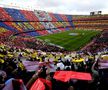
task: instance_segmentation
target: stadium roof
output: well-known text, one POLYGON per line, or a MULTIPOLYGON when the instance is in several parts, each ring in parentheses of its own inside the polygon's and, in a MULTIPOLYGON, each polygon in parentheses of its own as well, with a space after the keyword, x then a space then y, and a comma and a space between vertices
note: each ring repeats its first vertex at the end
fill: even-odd
POLYGON ((56 13, 69 14, 79 14, 77 15, 84 14, 82 15, 86 14, 89 14, 89 12, 94 11, 102 11, 103 14, 108 14, 108 0, 103 0, 105 1, 101 0, 0 0, 0 6, 4 7, 8 7, 19 8, 24 9, 35 10, 33 9, 40 10, 44 10, 50 12, 56 13))

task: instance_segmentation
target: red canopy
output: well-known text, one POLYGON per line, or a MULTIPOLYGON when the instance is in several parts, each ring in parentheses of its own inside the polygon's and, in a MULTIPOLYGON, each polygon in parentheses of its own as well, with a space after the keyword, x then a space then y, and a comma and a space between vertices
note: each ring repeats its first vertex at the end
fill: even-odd
POLYGON ((70 71, 56 71, 54 75, 54 78, 61 81, 66 82, 70 80, 71 79, 85 80, 92 80, 91 74, 89 73, 80 72, 70 71))

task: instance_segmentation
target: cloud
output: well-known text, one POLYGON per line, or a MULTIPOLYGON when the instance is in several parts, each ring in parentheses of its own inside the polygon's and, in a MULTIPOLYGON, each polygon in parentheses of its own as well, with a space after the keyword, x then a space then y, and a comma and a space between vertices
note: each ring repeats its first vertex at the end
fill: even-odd
POLYGON ((108 1, 106 0, 104 0, 104 3, 103 0, 43 0, 45 1, 41 0, 38 0, 38 1, 37 5, 39 2, 39 9, 48 11, 52 12, 50 11, 57 13, 63 13, 67 14, 65 13, 70 14, 79 14, 77 13, 82 14, 80 13, 84 14, 88 14, 90 13, 88 12, 101 10, 108 11, 108 7, 107 3, 108 1))
POLYGON ((10 0, 4 0, 0 1, 0 3, 7 4, 12 3, 10 2, 16 3, 17 6, 22 7, 26 7, 24 8, 29 7, 37 10, 39 10, 37 9, 46 11, 51 12, 57 13, 72 14, 89 14, 89 12, 94 11, 101 10, 105 12, 103 13, 107 13, 108 11, 108 0, 103 0, 105 1, 101 0, 12 0, 14 1, 10 0))
POLYGON ((53 7, 57 7, 61 5, 62 4, 58 1, 60 0, 56 1, 58 0, 43 0, 45 1, 41 0, 37 0, 37 5, 41 7, 49 7, 49 8, 53 7))

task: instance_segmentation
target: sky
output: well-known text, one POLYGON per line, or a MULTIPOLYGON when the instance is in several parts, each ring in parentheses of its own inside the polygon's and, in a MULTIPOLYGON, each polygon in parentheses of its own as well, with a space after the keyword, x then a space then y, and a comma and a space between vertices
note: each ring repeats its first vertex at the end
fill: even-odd
POLYGON ((77 15, 75 14, 79 15, 83 15, 87 14, 86 15, 93 11, 102 11, 102 14, 108 14, 108 0, 0 0, 0 6, 7 7, 7 6, 11 7, 20 8, 32 10, 43 10, 49 12, 57 13, 62 14, 70 14, 77 15))

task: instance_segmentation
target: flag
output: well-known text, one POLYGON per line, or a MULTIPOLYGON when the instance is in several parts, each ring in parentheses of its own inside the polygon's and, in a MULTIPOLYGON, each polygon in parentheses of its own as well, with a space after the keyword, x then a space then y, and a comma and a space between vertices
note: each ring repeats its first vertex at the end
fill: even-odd
POLYGON ((44 82, 49 88, 49 90, 52 90, 52 85, 51 81, 41 78, 38 78, 35 82, 30 89, 31 90, 45 90, 45 87, 44 82))
POLYGON ((54 75, 54 78, 61 81, 65 82, 69 81, 70 77, 69 79, 70 75, 69 71, 56 71, 54 75))
POLYGON ((39 66, 39 62, 35 61, 24 61, 22 62, 28 72, 36 71, 40 68, 38 68, 39 66))
POLYGON ((45 90, 45 86, 43 82, 39 79, 37 79, 35 83, 34 83, 30 89, 31 90, 45 90))
POLYGON ((39 67, 41 67, 45 65, 46 66, 52 69, 53 67, 52 68, 51 63, 42 62, 34 61, 22 61, 23 64, 27 71, 30 72, 39 70, 39 67))
POLYGON ((91 74, 89 73, 80 72, 70 71, 56 71, 54 75, 54 78, 61 81, 66 82, 70 80, 71 79, 85 80, 92 80, 91 74))

